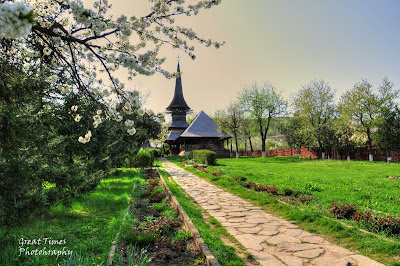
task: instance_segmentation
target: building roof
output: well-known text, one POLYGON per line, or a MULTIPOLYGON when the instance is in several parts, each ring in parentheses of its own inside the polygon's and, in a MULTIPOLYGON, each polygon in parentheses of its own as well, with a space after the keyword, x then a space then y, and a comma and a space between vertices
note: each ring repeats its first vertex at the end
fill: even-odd
POLYGON ((166 140, 167 141, 175 141, 176 139, 180 137, 180 136, 184 130, 180 130, 182 131, 171 131, 170 134, 166 140))
POLYGON ((231 138, 231 136, 222 130, 219 130, 217 124, 203 111, 201 111, 194 119, 189 126, 180 136, 181 137, 205 137, 226 138, 231 138))
MULTIPOLYGON (((173 111, 175 109, 182 109, 186 111, 190 110, 190 108, 187 104, 184 98, 182 90, 182 85, 181 76, 180 76, 176 78, 176 82, 174 96, 170 104, 166 109, 169 111, 173 111)), ((180 66, 178 61, 177 72, 180 73, 180 66)))
POLYGON ((186 121, 173 121, 171 125, 170 124, 169 129, 176 128, 176 129, 183 128, 181 129, 186 129, 189 125, 186 121))

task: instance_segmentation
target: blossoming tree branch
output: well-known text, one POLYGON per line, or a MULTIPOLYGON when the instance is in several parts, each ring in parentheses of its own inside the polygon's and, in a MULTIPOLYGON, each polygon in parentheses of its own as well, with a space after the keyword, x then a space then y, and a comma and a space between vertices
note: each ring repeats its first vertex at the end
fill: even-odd
MULTIPOLYGON (((178 73, 166 71, 162 66, 166 59, 159 55, 161 47, 168 46, 181 50, 195 60, 193 41, 218 48, 223 44, 198 36, 192 29, 175 24, 175 17, 197 15, 200 11, 220 4, 221 0, 192 1, 190 5, 184 0, 149 0, 152 6, 150 13, 142 16, 122 15, 116 18, 109 14, 112 5, 106 0, 94 1, 92 8, 86 7, 81 0, 47 0, 5 1, 0 0, 0 38, 2 46, 6 46, 5 53, 23 61, 26 68, 44 76, 44 65, 52 73, 45 79, 57 89, 57 99, 61 99, 68 93, 78 93, 85 96, 88 101, 99 103, 103 110, 94 110, 92 127, 96 128, 101 122, 101 116, 121 122, 125 116, 140 112, 141 97, 137 91, 129 92, 114 73, 121 67, 128 69, 129 80, 138 75, 152 75, 158 72, 169 78, 175 77, 178 73)), ((125 119, 124 124, 128 134, 133 135, 136 131, 131 120, 125 119)), ((71 112, 76 122, 81 121, 78 106, 71 106, 71 112)), ((86 135, 78 139, 83 144, 89 141, 92 134, 89 127, 86 135)))

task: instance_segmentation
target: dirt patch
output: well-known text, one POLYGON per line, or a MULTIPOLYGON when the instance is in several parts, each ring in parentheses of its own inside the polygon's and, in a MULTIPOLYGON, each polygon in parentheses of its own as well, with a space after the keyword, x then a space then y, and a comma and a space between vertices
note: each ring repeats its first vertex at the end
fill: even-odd
POLYGON ((388 176, 389 179, 400 179, 400 177, 394 176, 388 176))

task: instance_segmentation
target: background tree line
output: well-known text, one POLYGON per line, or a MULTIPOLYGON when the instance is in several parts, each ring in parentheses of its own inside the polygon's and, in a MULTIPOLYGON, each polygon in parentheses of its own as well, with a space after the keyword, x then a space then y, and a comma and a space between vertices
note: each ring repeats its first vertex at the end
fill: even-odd
POLYGON ((399 107, 396 101, 399 95, 399 91, 386 76, 375 91, 371 83, 364 79, 354 85, 352 89, 347 91, 335 102, 336 90, 332 89, 324 80, 314 80, 304 86, 295 94, 291 96, 291 101, 286 101, 273 85, 267 82, 261 84, 255 83, 250 86, 243 87, 236 100, 223 110, 218 110, 215 115, 215 119, 221 129, 232 135, 236 149, 236 156, 239 156, 239 142, 248 140, 252 154, 254 154, 252 139, 258 135, 262 143, 261 147, 263 156, 265 156, 267 137, 272 122, 276 122, 281 125, 276 127, 285 138, 290 147, 299 149, 303 147, 317 147, 321 150, 323 159, 334 149, 349 158, 350 154, 360 147, 368 147, 369 160, 373 162, 373 146, 387 151, 388 160, 391 160, 390 150, 400 150, 400 141, 398 137, 400 132, 400 119, 399 107))

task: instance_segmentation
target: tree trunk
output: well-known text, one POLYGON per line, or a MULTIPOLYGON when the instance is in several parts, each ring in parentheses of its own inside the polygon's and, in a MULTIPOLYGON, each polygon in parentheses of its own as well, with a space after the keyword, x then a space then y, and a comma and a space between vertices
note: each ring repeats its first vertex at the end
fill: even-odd
POLYGON ((247 137, 249 138, 249 143, 251 151, 252 157, 254 157, 254 152, 251 140, 251 136, 247 137))
POLYGON ((309 148, 308 146, 308 158, 311 158, 310 146, 309 148))
POLYGON ((391 162, 392 160, 391 150, 387 150, 387 162, 391 162))
POLYGON ((369 153, 369 161, 372 162, 373 160, 372 142, 371 133, 369 128, 367 128, 368 145, 369 153))
POLYGON ((298 149, 299 161, 301 158, 301 147, 299 147, 298 149))
POLYGON ((266 142, 266 137, 262 136, 262 157, 265 158, 266 158, 266 145, 265 140, 266 142))
POLYGON ((322 155, 322 159, 325 159, 325 152, 323 150, 322 155))
POLYGON ((350 161, 350 156, 348 152, 347 157, 347 161, 350 161))
POLYGON ((239 153, 238 144, 237 137, 238 136, 234 135, 236 148, 236 158, 239 158, 239 153))
POLYGON ((245 137, 244 141, 245 147, 245 155, 247 155, 247 141, 245 137))

